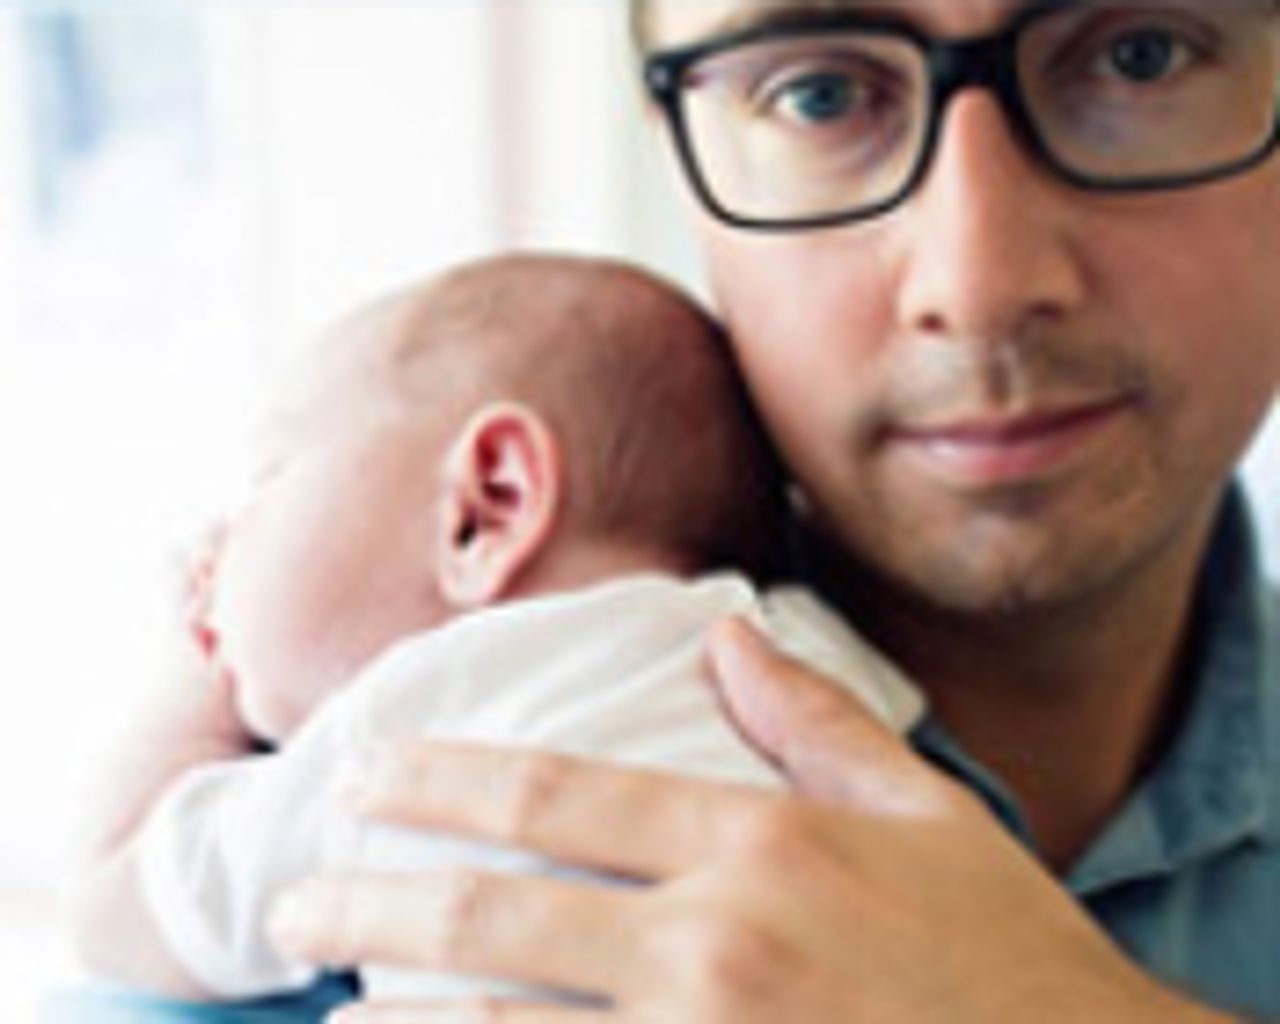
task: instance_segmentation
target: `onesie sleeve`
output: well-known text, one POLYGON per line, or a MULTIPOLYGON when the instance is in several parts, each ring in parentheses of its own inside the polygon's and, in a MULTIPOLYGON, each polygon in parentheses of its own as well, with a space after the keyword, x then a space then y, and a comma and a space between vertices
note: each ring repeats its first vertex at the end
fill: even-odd
POLYGON ((762 602, 762 618, 766 630, 783 651, 827 676, 861 701, 870 712, 897 732, 906 734, 919 722, 926 710, 923 692, 902 671, 849 626, 838 613, 807 588, 796 586, 781 586, 767 592, 762 602))
POLYGON ((342 861, 344 849, 354 843, 355 820, 342 810, 332 791, 334 771, 348 742, 344 702, 339 699, 322 707, 281 752, 201 766, 186 773, 164 794, 140 835, 140 872, 143 901, 174 956, 192 978, 220 998, 241 998, 306 987, 319 976, 316 967, 282 957, 265 937, 265 920, 272 898, 282 887, 308 873, 342 861))

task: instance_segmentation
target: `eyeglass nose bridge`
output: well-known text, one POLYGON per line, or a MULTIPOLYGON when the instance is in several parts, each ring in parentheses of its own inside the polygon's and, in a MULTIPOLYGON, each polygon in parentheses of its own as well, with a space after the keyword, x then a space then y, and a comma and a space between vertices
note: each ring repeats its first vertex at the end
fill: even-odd
POLYGON ((1018 78, 1016 50, 1019 33, 1016 26, 998 34, 953 41, 931 40, 925 50, 929 70, 931 116, 924 147, 909 189, 916 187, 931 165, 952 100, 965 90, 976 89, 992 93, 1012 133, 1033 160, 1052 164, 1034 127, 1022 96, 1018 78))
POLYGON ((1003 90, 1010 78, 1012 48, 1007 34, 1003 33, 993 37, 981 37, 952 42, 932 41, 927 54, 931 80, 935 94, 939 100, 948 100, 957 92, 966 88, 981 88, 1003 90))

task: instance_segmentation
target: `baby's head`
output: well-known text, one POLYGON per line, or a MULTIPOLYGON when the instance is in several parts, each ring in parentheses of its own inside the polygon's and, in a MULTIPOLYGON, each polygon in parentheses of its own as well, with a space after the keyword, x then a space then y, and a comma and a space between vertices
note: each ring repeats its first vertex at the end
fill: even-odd
POLYGON ((659 570, 688 574, 732 564, 762 576, 774 566, 784 505, 781 477, 749 407, 719 328, 689 300, 642 272, 616 263, 551 256, 512 256, 475 263, 359 311, 309 349, 285 388, 264 439, 253 499, 230 524, 218 556, 208 618, 218 657, 236 677, 247 722, 267 738, 285 736, 324 697, 394 640, 495 602, 584 585, 629 571, 659 570))

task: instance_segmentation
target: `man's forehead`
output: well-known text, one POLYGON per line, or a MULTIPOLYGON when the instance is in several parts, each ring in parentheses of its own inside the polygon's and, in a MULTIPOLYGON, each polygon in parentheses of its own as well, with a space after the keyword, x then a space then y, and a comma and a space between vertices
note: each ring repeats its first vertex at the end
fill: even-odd
POLYGON ((717 36, 786 15, 797 15, 806 12, 855 11, 890 13, 906 18, 939 35, 964 35, 989 31, 1008 19, 1013 13, 1029 4, 1032 0, 647 0, 652 16, 653 37, 658 47, 679 45, 717 36))

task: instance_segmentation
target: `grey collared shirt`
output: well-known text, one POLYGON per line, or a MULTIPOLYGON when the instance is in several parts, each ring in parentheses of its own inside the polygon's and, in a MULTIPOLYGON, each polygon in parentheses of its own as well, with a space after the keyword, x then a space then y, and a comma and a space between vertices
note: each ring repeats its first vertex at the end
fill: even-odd
MULTIPOLYGON (((1068 874, 1065 883, 1118 942, 1150 972, 1214 1007, 1280 1021, 1280 596, 1266 586, 1242 495, 1233 488, 1224 503, 1197 594, 1191 647, 1185 661, 1186 709, 1165 751, 1106 828, 1068 874)), ((1016 834, 1027 842, 1026 822, 1007 789, 958 750, 935 721, 927 721, 911 736, 919 750, 975 787, 1016 834)))

